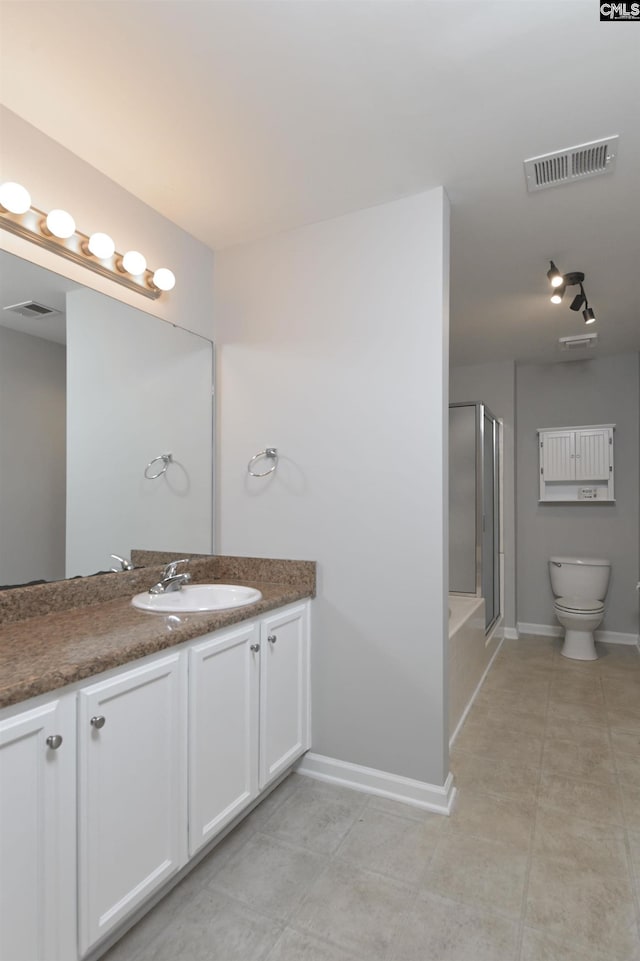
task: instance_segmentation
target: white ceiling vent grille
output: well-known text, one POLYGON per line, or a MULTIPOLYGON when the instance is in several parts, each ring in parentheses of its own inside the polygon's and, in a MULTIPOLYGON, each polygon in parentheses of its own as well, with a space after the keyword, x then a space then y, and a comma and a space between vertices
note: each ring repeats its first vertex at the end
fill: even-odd
POLYGON ((3 310, 16 313, 24 317, 41 317, 61 313, 59 311, 34 301, 29 301, 3 307, 3 310))
POLYGON ((533 192, 559 185, 613 172, 616 163, 618 134, 611 137, 525 160, 524 165, 528 191, 533 192))
POLYGON ((560 349, 566 351, 584 349, 590 349, 595 347, 598 339, 598 334, 594 332, 581 335, 559 338, 560 349))

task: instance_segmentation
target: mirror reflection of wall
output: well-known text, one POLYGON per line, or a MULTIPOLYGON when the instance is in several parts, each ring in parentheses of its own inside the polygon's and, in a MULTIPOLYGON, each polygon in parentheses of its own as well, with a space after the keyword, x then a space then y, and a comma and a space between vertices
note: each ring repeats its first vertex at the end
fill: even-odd
POLYGON ((191 552, 212 551, 213 420, 212 416, 213 346, 209 341, 4 252, 0 256, 0 586, 109 570, 111 553, 127 556, 133 547, 191 552), (171 450, 175 460, 164 475, 153 482, 144 478, 144 467, 154 456, 171 450), (32 318, 4 308, 29 300, 55 308, 55 314, 32 318))
POLYGON ((20 583, 38 578, 53 580, 65 577, 66 375, 66 350, 64 345, 16 330, 0 327, 0 584, 20 583))

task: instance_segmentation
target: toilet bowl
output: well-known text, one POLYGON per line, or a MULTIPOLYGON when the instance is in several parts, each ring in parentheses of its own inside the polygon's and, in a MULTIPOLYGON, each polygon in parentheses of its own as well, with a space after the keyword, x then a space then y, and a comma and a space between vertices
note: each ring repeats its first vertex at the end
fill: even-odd
POLYGON ((601 623, 605 610, 604 603, 610 576, 610 561, 599 558, 553 557, 548 561, 552 589, 555 596, 554 611, 559 623, 565 628, 564 641, 561 653, 568 658, 582 660, 592 660, 598 657, 594 639, 594 632, 601 623))

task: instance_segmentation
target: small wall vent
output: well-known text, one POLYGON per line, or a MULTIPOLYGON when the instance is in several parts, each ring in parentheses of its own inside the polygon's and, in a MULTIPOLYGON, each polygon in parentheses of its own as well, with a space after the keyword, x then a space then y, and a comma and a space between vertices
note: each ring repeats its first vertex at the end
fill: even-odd
POLYGON ((616 164, 619 134, 608 138, 580 145, 530 159, 524 161, 525 174, 528 192, 534 192, 554 186, 569 183, 612 172, 616 164))
POLYGON ((559 338, 560 350, 567 351, 582 349, 591 349, 595 347, 598 339, 598 334, 594 332, 575 336, 563 337, 559 338))
POLYGON ((60 313, 60 311, 41 304, 34 301, 28 301, 4 307, 3 310, 16 313, 22 316, 31 318, 36 317, 42 317, 60 313))

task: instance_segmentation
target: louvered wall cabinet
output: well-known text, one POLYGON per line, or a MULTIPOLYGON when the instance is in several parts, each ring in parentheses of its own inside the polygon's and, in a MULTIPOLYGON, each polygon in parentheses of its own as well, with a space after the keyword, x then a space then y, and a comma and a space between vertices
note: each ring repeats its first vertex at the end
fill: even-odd
POLYGON ((613 442, 615 424, 572 427, 538 429, 539 461, 539 502, 544 503, 565 503, 569 502, 592 503, 614 502, 614 475, 613 442))

